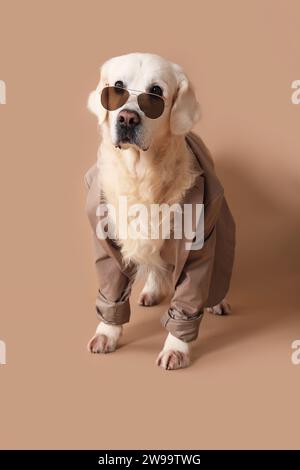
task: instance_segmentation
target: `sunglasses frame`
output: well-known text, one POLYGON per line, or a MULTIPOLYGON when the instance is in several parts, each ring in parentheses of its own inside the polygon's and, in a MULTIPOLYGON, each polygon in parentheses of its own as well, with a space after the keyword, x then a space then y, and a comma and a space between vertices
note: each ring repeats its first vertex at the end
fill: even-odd
MULTIPOLYGON (((129 94, 133 94, 138 97, 138 96, 142 94, 147 95, 155 96, 156 98, 160 98, 163 100, 164 104, 164 109, 165 107, 165 102, 167 98, 163 96, 157 95, 158 94, 143 91, 129 88, 122 87, 120 86, 110 85, 107 83, 106 82, 103 88, 100 93, 100 95, 101 95, 104 88, 110 87, 124 90, 130 92, 129 94)), ((145 114, 146 114, 145 111, 140 108, 145 114)), ((124 104, 126 103, 129 97, 128 97, 124 104)), ((160 116, 157 117, 159 117, 164 113, 162 112, 160 116)), ((120 107, 123 106, 122 104, 120 107)), ((120 108, 115 108, 118 109, 120 108)))

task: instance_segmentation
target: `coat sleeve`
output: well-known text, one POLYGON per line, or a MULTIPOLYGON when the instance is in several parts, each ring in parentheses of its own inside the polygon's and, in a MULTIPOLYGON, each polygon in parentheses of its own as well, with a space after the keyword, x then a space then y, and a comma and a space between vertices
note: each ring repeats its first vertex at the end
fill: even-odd
POLYGON ((130 310, 129 297, 134 277, 130 272, 122 269, 117 260, 112 254, 113 250, 108 239, 103 240, 99 240, 96 235, 96 207, 94 203, 94 196, 91 192, 95 171, 96 170, 92 167, 87 173, 84 178, 85 184, 88 190, 87 210, 92 226, 92 236, 94 257, 98 283, 98 292, 96 300, 96 309, 98 317, 107 324, 120 325, 129 321, 130 317, 130 310))
POLYGON ((171 301, 169 309, 164 314, 161 320, 166 329, 175 336, 186 342, 192 341, 197 338, 205 304, 209 295, 210 283, 213 269, 216 241, 216 224, 222 203, 223 197, 222 193, 206 205, 204 211, 204 242, 202 248, 190 251, 175 287, 175 291, 171 301))

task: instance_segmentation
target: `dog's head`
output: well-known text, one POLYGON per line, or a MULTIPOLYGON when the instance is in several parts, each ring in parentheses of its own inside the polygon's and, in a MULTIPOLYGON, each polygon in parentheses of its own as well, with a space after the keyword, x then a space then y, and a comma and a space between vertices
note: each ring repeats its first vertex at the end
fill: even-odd
POLYGON ((108 130, 113 145, 122 148, 134 146, 146 152, 153 142, 157 142, 169 133, 177 135, 189 132, 200 116, 199 105, 197 101, 193 87, 188 78, 179 65, 172 63, 155 54, 143 53, 132 53, 110 59, 101 66, 100 73, 100 80, 95 91, 91 92, 88 101, 88 109, 98 117, 99 125, 104 127, 108 130))

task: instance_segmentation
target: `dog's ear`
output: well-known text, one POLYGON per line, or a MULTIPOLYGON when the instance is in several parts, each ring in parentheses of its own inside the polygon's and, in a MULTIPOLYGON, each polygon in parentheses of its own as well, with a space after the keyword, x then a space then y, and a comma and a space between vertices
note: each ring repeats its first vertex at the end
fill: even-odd
POLYGON ((188 133, 200 118, 200 106, 197 101, 194 89, 190 81, 179 65, 173 64, 177 79, 177 90, 176 90, 173 104, 170 115, 170 128, 172 133, 178 135, 188 133))
POLYGON ((102 106, 101 101, 101 93, 105 83, 105 65, 104 63, 100 69, 100 80, 98 84, 96 89, 90 93, 88 98, 87 107, 91 113, 95 114, 96 115, 98 119, 99 125, 101 125, 105 119, 107 112, 107 110, 102 106))

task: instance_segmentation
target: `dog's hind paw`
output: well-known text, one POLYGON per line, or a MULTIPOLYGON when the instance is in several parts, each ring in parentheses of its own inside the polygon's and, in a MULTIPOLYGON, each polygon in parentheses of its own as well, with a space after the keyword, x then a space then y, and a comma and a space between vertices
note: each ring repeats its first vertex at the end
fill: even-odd
POLYGON ((162 296, 159 294, 155 292, 141 292, 138 302, 139 305, 144 306, 151 306, 159 304, 162 299, 162 296))
POLYGON ((210 313, 217 315, 221 315, 230 314, 232 310, 230 305, 225 299, 218 304, 212 307, 208 307, 207 310, 210 313))

